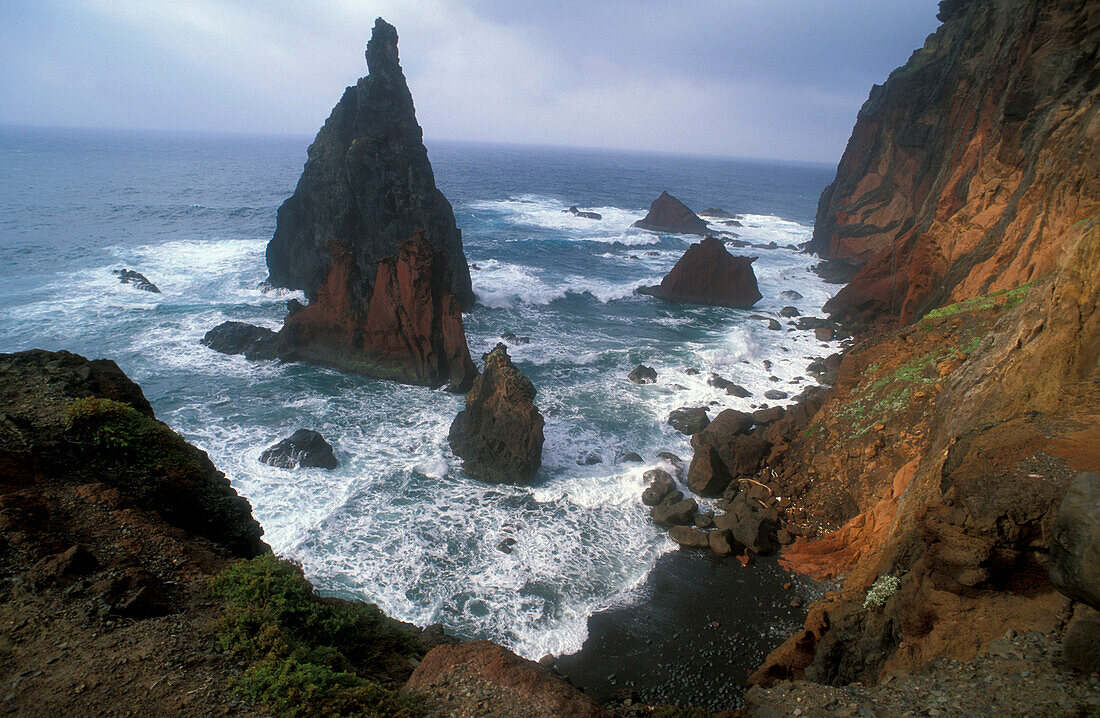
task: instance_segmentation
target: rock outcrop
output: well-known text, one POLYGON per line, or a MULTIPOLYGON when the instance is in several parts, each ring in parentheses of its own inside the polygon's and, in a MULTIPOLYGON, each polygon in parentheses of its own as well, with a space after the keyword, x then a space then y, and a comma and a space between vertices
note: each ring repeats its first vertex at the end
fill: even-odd
POLYGON ((338 463, 331 445, 318 432, 306 429, 299 429, 289 437, 273 445, 261 453, 259 461, 281 468, 313 467, 331 470, 336 468, 338 463))
POLYGON ((450 428, 448 438, 453 452, 464 460, 464 469, 469 475, 487 482, 523 484, 532 481, 541 465, 544 419, 533 402, 536 395, 535 387, 511 362, 505 345, 498 343, 496 347, 484 356, 484 371, 475 379, 466 399, 466 406, 456 417, 450 428))
POLYGON ((755 258, 737 257, 730 254, 721 240, 713 237, 708 237, 689 248, 658 286, 639 288, 639 292, 673 302, 713 305, 740 308, 749 308, 762 298, 752 266, 755 258))
POLYGON ((303 290, 311 300, 318 294, 330 271, 329 240, 344 239, 364 284, 358 295, 370 298, 378 261, 396 254, 399 246, 421 227, 430 245, 447 255, 454 296, 463 307, 471 307, 474 300, 468 266, 450 203, 436 187, 410 93, 398 61, 397 36, 395 28, 379 18, 376 22, 366 52, 368 75, 347 89, 309 148, 308 158, 294 194, 279 207, 276 230, 265 252, 272 286, 303 290))
POLYGON ((632 226, 657 232, 687 234, 705 235, 707 231, 707 223, 676 198, 664 190, 661 195, 653 202, 645 218, 635 222, 632 226))
POLYGON ((1100 608, 1100 475, 1082 472, 1070 486, 1059 508, 1052 532, 1050 552, 1050 577, 1055 586, 1066 595, 1089 604, 1094 608, 1100 608))
POLYGON ((1100 134, 1095 130, 1098 89, 1096 47, 1099 21, 1093 4, 1080 0, 1052 6, 1032 0, 948 0, 940 4, 942 25, 882 86, 875 86, 860 113, 833 183, 823 192, 809 249, 832 261, 849 264, 859 272, 825 307, 837 318, 861 323, 878 319, 901 326, 932 308, 1024 284, 1056 270, 1073 226, 1100 211, 1100 134))
POLYGON ((466 391, 477 374, 466 344, 459 302, 451 292, 447 256, 430 245, 419 230, 391 256, 378 260, 371 285, 362 281, 358 263, 349 243, 340 239, 330 240, 331 267, 311 304, 291 313, 274 341, 277 354, 283 359, 305 361, 381 378, 436 387, 446 384, 451 391, 466 391), (369 299, 362 293, 368 285, 374 287, 369 299))
POLYGON ((201 340, 202 344, 221 353, 232 355, 242 354, 248 360, 275 359, 277 354, 274 340, 277 333, 266 328, 234 321, 227 321, 208 331, 201 340))
POLYGON ((122 269, 113 270, 113 274, 119 277, 120 283, 131 285, 140 290, 152 293, 162 293, 160 289, 153 283, 140 273, 129 269, 124 268, 122 269))

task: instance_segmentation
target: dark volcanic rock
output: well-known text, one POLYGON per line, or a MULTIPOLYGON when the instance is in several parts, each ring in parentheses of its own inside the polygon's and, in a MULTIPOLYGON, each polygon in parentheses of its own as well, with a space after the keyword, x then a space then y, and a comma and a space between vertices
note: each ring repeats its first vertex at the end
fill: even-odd
POLYGON ((248 501, 237 495, 224 475, 215 468, 207 456, 156 419, 140 388, 128 379, 113 361, 92 360, 67 352, 28 351, 0 356, 0 482, 10 491, 25 489, 34 493, 44 491, 47 484, 92 494, 115 491, 119 501, 155 514, 173 527, 205 538, 236 556, 253 556, 268 550, 261 540, 262 530, 253 518, 248 501))
POLYGON ((335 469, 338 463, 332 448, 319 432, 306 429, 299 429, 290 437, 281 441, 265 450, 259 457, 259 461, 281 468, 316 467, 327 469, 335 469))
POLYGON ((598 213, 587 211, 580 211, 575 205, 562 212, 571 214, 577 217, 597 220, 601 220, 603 216, 598 213))
POLYGON ((420 229, 433 247, 446 253, 455 298, 464 308, 474 305, 469 270, 451 205, 436 186, 411 97, 398 60, 397 31, 380 18, 376 21, 366 53, 369 74, 347 89, 309 148, 308 158, 294 194, 279 208, 275 233, 265 252, 272 286, 304 290, 311 301, 326 278, 330 260, 327 242, 336 237, 345 240, 362 279, 359 296, 370 297, 378 261, 397 254, 398 246, 420 229))
POLYGON ((671 412, 668 418, 668 424, 678 431, 684 434, 689 435, 693 434, 706 428, 710 421, 708 416, 704 407, 681 407, 671 412))
POLYGON ((129 284, 140 290, 147 291, 153 293, 161 293, 161 290, 153 283, 146 278, 143 274, 125 268, 121 269, 113 270, 113 274, 119 276, 120 282, 124 284, 129 284))
POLYGON ((696 501, 690 498, 686 499, 676 497, 681 492, 673 492, 661 503, 651 508, 650 515, 656 523, 666 526, 691 526, 694 522, 694 516, 698 508, 696 501))
POLYGON ((728 252, 723 242, 713 237, 707 237, 699 243, 691 246, 659 285, 642 289, 638 291, 669 301, 745 308, 750 307, 762 298, 751 265, 755 258, 735 257, 728 252))
POLYGON ((769 443, 754 434, 747 434, 754 421, 753 416, 732 410, 726 410, 717 415, 706 429, 694 435, 691 442, 695 451, 688 473, 688 485, 692 491, 704 496, 720 496, 732 480, 740 476, 754 474, 770 447, 769 443))
POLYGON ((709 208, 702 210, 699 214, 700 216, 717 218, 722 219, 733 219, 734 215, 720 208, 709 208))
POLYGON ((708 384, 717 388, 725 390, 728 394, 740 398, 746 398, 753 395, 747 389, 735 383, 716 374, 712 374, 708 380, 708 384))
POLYGON ((484 372, 474 380, 472 388, 466 396, 466 406, 456 417, 450 428, 448 439, 455 454, 463 459, 466 473, 479 479, 493 483, 526 483, 532 480, 541 464, 544 419, 533 403, 536 391, 530 380, 523 376, 510 360, 505 345, 498 343, 496 347, 484 356, 484 372))
POLYGON ((277 355, 274 340, 276 333, 269 329, 233 321, 227 321, 208 331, 201 340, 202 344, 222 353, 231 355, 242 354, 249 360, 272 359, 277 355))
POLYGON ((287 360, 300 360, 381 378, 436 387, 446 383, 451 391, 466 391, 477 372, 468 352, 459 303, 451 292, 446 255, 429 244, 419 230, 398 248, 396 255, 378 260, 369 305, 362 293, 364 286, 352 249, 346 241, 335 239, 329 243, 332 265, 313 302, 288 316, 275 342, 278 355, 287 360))
POLYGON ((653 368, 640 364, 629 373, 627 378, 632 382, 638 384, 651 384, 656 382, 657 374, 653 368))
POLYGON ((800 312, 796 307, 792 306, 784 306, 780 311, 780 315, 787 318, 800 316, 800 312))
POLYGON ((1087 603, 1096 608, 1100 608, 1100 475, 1082 472, 1071 484, 1059 508, 1052 532, 1049 572, 1052 583, 1067 596, 1087 603))
POLYGON ((635 222, 633 226, 659 232, 705 235, 707 228, 707 223, 699 217, 681 202, 665 190, 652 204, 646 217, 635 222))
POLYGON ((686 548, 693 548, 704 549, 709 547, 709 541, 707 533, 695 527, 678 525, 672 527, 669 532, 670 538, 680 546, 686 548))
POLYGON ((675 489, 676 484, 671 475, 660 469, 655 469, 644 472, 643 479, 651 483, 643 492, 642 497, 643 504, 650 506, 655 506, 663 502, 675 489))

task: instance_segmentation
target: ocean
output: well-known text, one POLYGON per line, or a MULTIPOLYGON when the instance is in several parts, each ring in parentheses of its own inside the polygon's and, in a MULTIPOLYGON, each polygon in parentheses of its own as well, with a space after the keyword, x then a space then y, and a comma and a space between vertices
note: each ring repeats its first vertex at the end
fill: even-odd
POLYGON ((230 318, 278 329, 292 293, 263 290, 265 245, 274 231, 276 207, 293 192, 310 138, 236 137, 0 128, 0 352, 45 348, 113 359, 143 388, 158 417, 205 451, 250 503, 272 549, 301 563, 308 577, 324 592, 373 601, 395 617, 421 625, 440 623, 460 637, 493 639, 530 658, 575 653, 584 643, 593 613, 630 605, 660 556, 676 548, 641 505, 642 475, 664 450, 690 460, 689 441, 665 423, 670 410, 684 405, 750 410, 771 387, 796 395, 807 383, 806 364, 837 349, 777 316, 785 304, 815 316, 835 290, 810 271, 815 259, 793 248, 810 238, 818 195, 834 175, 831 167, 585 150, 427 142, 438 185, 454 205, 479 302, 463 319, 476 363, 507 331, 530 340, 508 350, 539 391, 536 402, 547 421, 542 470, 530 487, 489 486, 464 476, 445 439, 463 397, 299 364, 257 363, 216 353, 198 343, 205 331, 230 318), (751 310, 671 305, 633 292, 637 286, 658 283, 692 240, 630 228, 664 189, 697 211, 714 206, 737 214, 743 226, 713 225, 756 245, 731 251, 759 257, 754 266, 764 298, 751 310), (334 446, 341 465, 335 470, 284 470, 258 462, 261 451, 302 427, 319 430, 334 446), (120 283, 111 270, 125 267, 143 273, 164 292, 154 295, 120 283), (738 399, 706 384, 712 371, 747 387, 755 396, 738 399), (625 378, 639 362, 657 369, 658 383, 638 387, 625 378), (573 204, 602 215, 598 222, 562 212, 573 204), (620 462, 627 451, 643 455, 643 465, 620 462), (779 332, 752 314, 781 319, 779 332), (516 541, 510 554, 497 548, 507 537, 516 541), (801 301, 779 297, 787 289, 799 292, 801 301))

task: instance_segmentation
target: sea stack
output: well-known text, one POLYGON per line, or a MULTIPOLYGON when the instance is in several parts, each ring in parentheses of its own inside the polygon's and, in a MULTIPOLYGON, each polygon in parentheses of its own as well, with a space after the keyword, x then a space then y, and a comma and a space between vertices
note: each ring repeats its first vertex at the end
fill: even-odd
POLYGON ((270 285, 304 291, 311 301, 326 278, 330 264, 329 240, 343 238, 363 280, 362 296, 371 297, 377 261, 397 254, 398 247, 421 227, 427 242, 447 255, 453 294, 463 308, 471 307, 474 300, 466 257, 450 203, 435 185, 434 176, 415 115, 413 101, 398 60, 397 31, 380 17, 376 22, 366 52, 368 75, 347 89, 308 150, 308 158, 293 195, 278 210, 276 230, 266 252, 270 285))
POLYGON ((312 303, 291 313, 274 341, 277 355, 286 360, 300 360, 375 377, 435 387, 446 384, 449 391, 467 391, 477 373, 467 347, 459 303, 451 291, 447 256, 430 245, 420 230, 400 246, 395 256, 382 258, 375 266, 373 290, 369 303, 361 293, 365 285, 349 241, 336 238, 329 242, 331 266, 312 303))
POLYGON ((712 305, 739 308, 749 308, 762 298, 752 266, 755 257, 736 257, 730 254, 721 240, 713 237, 708 237, 689 248, 658 286, 640 288, 639 292, 673 302, 712 305))
POLYGON ((679 200, 664 190, 661 195, 652 203, 650 209, 645 218, 634 223, 633 226, 657 232, 687 234, 705 235, 707 231, 707 223, 679 200))
POLYGON ((464 468, 467 474, 490 483, 525 484, 532 480, 541 465, 544 419, 533 402, 536 390, 531 381, 520 372, 511 361, 504 344, 498 343, 495 348, 484 356, 484 372, 475 379, 466 399, 466 406, 456 417, 450 428, 448 437, 454 453, 464 459, 464 468))

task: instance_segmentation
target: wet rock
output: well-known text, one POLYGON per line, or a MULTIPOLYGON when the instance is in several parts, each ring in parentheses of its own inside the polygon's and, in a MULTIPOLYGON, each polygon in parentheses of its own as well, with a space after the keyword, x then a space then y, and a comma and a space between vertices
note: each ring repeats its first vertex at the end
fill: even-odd
POLYGON ((645 365, 640 364, 629 373, 627 378, 635 384, 651 384, 656 382, 657 374, 654 369, 645 365))
POLYGON ((716 374, 712 374, 708 381, 708 384, 717 388, 725 390, 727 394, 740 398, 746 398, 752 396, 751 392, 739 385, 716 374))
POLYGON ((653 296, 672 302, 744 308, 750 307, 762 298, 752 266, 755 257, 736 257, 730 254, 722 241, 713 237, 708 237, 689 248, 658 286, 639 289, 641 293, 653 296))
POLYGON ((497 544, 497 549, 502 552, 507 554, 511 554, 515 545, 517 544, 517 540, 511 537, 507 537, 497 544))
POLYGON ((281 441, 262 452, 259 458, 261 462, 277 467, 290 469, 315 467, 331 470, 336 468, 338 463, 332 448, 319 432, 307 429, 299 429, 290 437, 281 441))
POLYGON ((791 301, 796 301, 801 300, 805 297, 798 292, 794 290, 786 290, 780 293, 779 298, 784 300, 791 301))
POLYGON ((771 389, 764 392, 765 398, 773 400, 780 400, 788 398, 788 393, 780 390, 775 389, 771 389))
POLYGON ((800 312, 796 307, 792 306, 784 306, 779 312, 781 316, 788 318, 796 317, 800 316, 800 312))
POLYGON ((668 418, 668 424, 681 433, 688 435, 696 433, 706 428, 710 421, 704 407, 682 407, 671 412, 668 418))
POLYGON ((269 329, 233 321, 227 321, 206 332, 200 343, 218 352, 231 355, 241 354, 250 360, 275 359, 278 354, 274 342, 276 333, 269 329))
POLYGON ((633 226, 658 232, 673 233, 681 233, 703 235, 707 232, 707 223, 699 217, 681 202, 665 190, 652 204, 645 218, 634 223, 633 226))
POLYGON ((642 463, 643 459, 637 452, 628 452, 618 457, 618 463, 642 463))
POLYGON ((576 459, 576 463, 580 466, 590 466, 602 463, 603 461, 602 457, 598 454, 593 452, 586 452, 576 459))
POLYGON ((770 521, 760 512, 753 509, 747 497, 742 494, 731 503, 730 511, 714 518, 715 527, 720 530, 728 530, 736 541, 758 554, 769 554, 775 547, 774 537, 775 529, 774 523, 770 521))
POLYGON ((372 297, 377 263, 398 253, 400 245, 420 229, 434 252, 443 254, 448 261, 438 269, 460 306, 468 309, 475 304, 468 266, 450 203, 437 188, 410 93, 399 62, 397 31, 381 18, 375 24, 366 51, 367 75, 345 91, 309 148, 308 157, 293 195, 279 207, 275 233, 265 252, 271 286, 304 290, 312 303, 325 279, 331 262, 327 244, 333 237, 344 240, 363 285, 356 294, 365 300, 372 297))
POLYGON ((503 332, 500 336, 511 345, 524 345, 530 343, 530 337, 526 336, 518 336, 512 332, 503 332))
POLYGON ((651 508, 650 514, 653 520, 657 523, 664 526, 692 526, 694 522, 694 517, 698 507, 696 501, 690 498, 672 502, 668 501, 669 497, 674 497, 677 492, 673 492, 665 501, 651 508))
POLYGON ((815 338, 819 341, 830 341, 835 338, 835 331, 833 327, 818 327, 814 329, 815 338))
POLYGON ((709 547, 709 541, 707 533, 691 526, 678 526, 671 527, 669 534, 670 538, 680 546, 686 548, 704 549, 709 547))
POLYGON ((771 445, 755 434, 746 434, 753 422, 753 416, 731 410, 725 410, 716 417, 707 428, 692 437, 692 442, 695 452, 688 473, 688 485, 692 491, 704 496, 719 496, 734 478, 755 473, 771 445))
POLYGON ((734 215, 722 209, 713 207, 702 210, 699 215, 703 217, 711 217, 721 219, 733 219, 734 215))
POLYGON ((715 553, 721 556, 728 556, 738 552, 742 548, 732 536, 730 531, 717 529, 708 533, 708 541, 710 549, 715 553))
POLYGON ((534 386, 512 363, 503 344, 498 345, 484 356, 485 367, 483 373, 474 380, 472 388, 466 396, 466 406, 456 417, 450 428, 448 439, 455 454, 464 460, 464 470, 471 476, 492 483, 528 483, 534 478, 541 464, 544 419, 533 402, 536 392, 534 386))
POLYGON ((709 511, 708 512, 698 513, 695 517, 695 526, 700 529, 706 530, 714 527, 714 513, 709 511))
POLYGON ((162 293, 159 288, 142 274, 138 272, 125 268, 113 270, 112 273, 119 277, 121 283, 131 285, 140 290, 155 293, 162 293))
POLYGON ((650 506, 655 506, 659 504, 671 493, 675 490, 676 483, 671 476, 666 472, 660 469, 653 469, 643 473, 643 479, 649 482, 649 485, 642 495, 642 500, 645 505, 650 506))
POLYGON ((752 415, 754 423, 761 426, 775 422, 783 418, 786 413, 784 407, 770 407, 755 411, 752 415))
POLYGON ((580 218, 584 218, 596 220, 601 220, 603 216, 598 213, 587 211, 580 211, 575 204, 562 212, 567 213, 580 218))
POLYGON ((1051 543, 1049 572, 1052 583, 1067 596, 1089 604, 1094 608, 1100 608, 1100 475, 1092 473, 1080 473, 1067 490, 1060 506, 1054 523, 1051 543))

